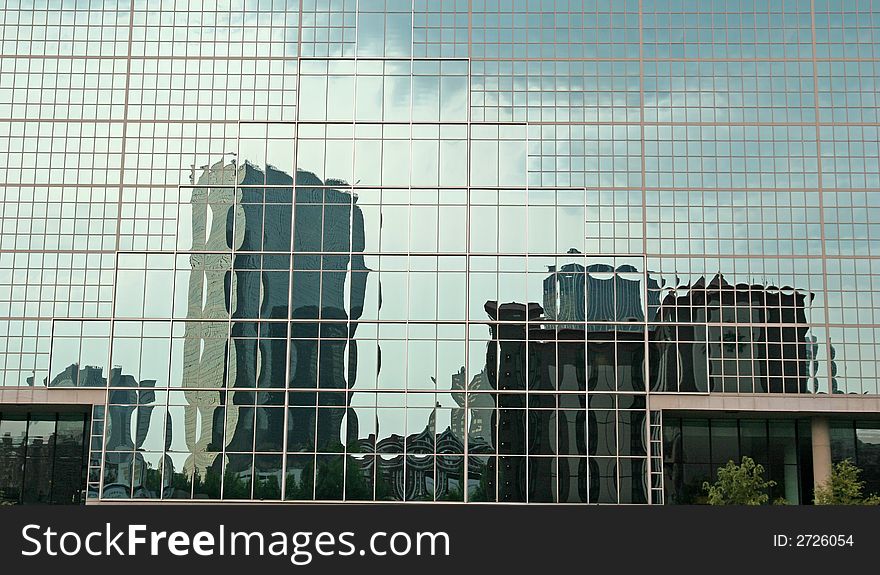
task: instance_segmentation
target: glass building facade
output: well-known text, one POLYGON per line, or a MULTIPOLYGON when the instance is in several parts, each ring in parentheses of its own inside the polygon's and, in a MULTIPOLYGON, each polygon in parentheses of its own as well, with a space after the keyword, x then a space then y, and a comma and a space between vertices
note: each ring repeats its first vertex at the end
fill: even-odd
POLYGON ((880 6, 865 0, 0 0, 0 496, 16 501, 191 500, 529 502, 639 504, 699 502, 699 485, 727 460, 750 454, 777 480, 775 497, 806 503, 830 462, 849 457, 863 467, 869 487, 879 488, 880 332, 880 6), (30 426, 58 406, 85 406, 81 485, 75 493, 48 471, 37 494, 28 493, 30 426))

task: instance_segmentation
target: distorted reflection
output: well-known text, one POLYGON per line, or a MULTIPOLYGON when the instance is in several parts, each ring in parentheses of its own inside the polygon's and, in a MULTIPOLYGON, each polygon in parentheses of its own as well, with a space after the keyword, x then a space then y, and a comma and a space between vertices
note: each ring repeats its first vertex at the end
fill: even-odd
POLYGON ((813 298, 813 294, 788 287, 782 287, 729 283, 719 274, 708 281, 703 277, 692 285, 670 290, 661 303, 657 327, 652 334, 651 356, 652 391, 701 391, 799 393, 816 392, 808 386, 815 360, 817 343, 809 335, 810 326, 805 313, 813 298))
POLYGON ((643 503, 648 501, 646 381, 654 391, 810 392, 816 344, 806 317, 813 294, 793 288, 729 283, 721 275, 673 287, 628 260, 602 259, 594 262, 574 248, 558 258, 535 258, 544 271, 524 268, 526 260, 510 258, 493 271, 496 287, 476 290, 482 269, 444 272, 434 256, 379 256, 367 250, 367 237, 391 237, 406 227, 407 246, 414 245, 408 220, 372 216, 369 192, 363 209, 349 184, 297 169, 295 177, 272 167, 232 161, 205 166, 192 183, 189 255, 170 263, 168 278, 174 278, 174 313, 148 315, 149 292, 136 305, 151 320, 116 322, 112 339, 110 378, 105 384, 101 367, 80 366, 80 353, 58 336, 59 358, 72 358, 54 377, 52 385, 110 385, 102 498, 240 499, 643 503), (496 293, 467 324, 462 305, 439 325, 437 302, 450 295, 437 291, 444 273, 474 276, 471 294, 496 293))

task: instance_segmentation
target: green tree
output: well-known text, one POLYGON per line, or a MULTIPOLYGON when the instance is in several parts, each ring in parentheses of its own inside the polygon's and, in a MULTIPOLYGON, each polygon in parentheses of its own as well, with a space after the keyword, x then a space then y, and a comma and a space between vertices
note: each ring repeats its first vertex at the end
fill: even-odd
POLYGON ((365 475, 364 471, 361 467, 361 462, 354 458, 348 456, 346 466, 346 500, 368 501, 373 499, 373 491, 371 469, 369 475, 365 475))
POLYGON ((194 483, 194 495, 196 499, 206 498, 209 499, 220 499, 222 478, 219 471, 214 468, 207 468, 204 479, 196 470, 193 481, 194 483))
POLYGON ((880 496, 874 494, 864 497, 863 492, 865 482, 858 479, 862 470, 852 463, 848 458, 838 463, 833 465, 829 479, 815 489, 814 502, 817 505, 880 505, 880 496))
POLYGON ((767 504, 769 500, 768 489, 776 485, 774 480, 765 481, 763 477, 764 467, 745 455, 740 465, 735 464, 732 460, 717 470, 717 481, 713 484, 703 482, 703 491, 708 492, 708 504, 713 505, 760 505, 767 504))
POLYGON ((339 456, 331 456, 327 455, 318 457, 315 487, 315 500, 339 500, 343 499, 344 479, 343 457, 339 456))
POLYGON ((286 499, 291 500, 312 500, 314 496, 314 458, 309 463, 304 466, 300 474, 300 480, 296 481, 296 474, 288 467, 286 487, 286 499))
POLYGON ((259 500, 276 500, 281 498, 281 486, 276 475, 271 475, 262 478, 256 477, 254 484, 254 489, 253 498, 259 500))
POLYGON ((224 499, 251 499, 251 477, 241 475, 237 472, 233 471, 231 467, 227 466, 224 478, 223 495, 224 499))

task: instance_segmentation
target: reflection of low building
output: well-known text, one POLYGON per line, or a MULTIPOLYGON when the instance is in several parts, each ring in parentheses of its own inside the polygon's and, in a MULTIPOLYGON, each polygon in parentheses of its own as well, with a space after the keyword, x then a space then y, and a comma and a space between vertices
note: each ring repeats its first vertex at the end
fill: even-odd
MULTIPOLYGON (((643 362, 645 332, 618 329, 619 324, 597 324, 586 331, 584 323, 579 329, 564 328, 548 323, 539 304, 498 303, 490 300, 484 307, 495 323, 489 324, 493 340, 487 348, 486 371, 490 386, 498 391, 492 440, 499 457, 489 462, 489 491, 497 493, 498 501, 596 501, 605 497, 617 500, 617 480, 586 459, 541 456, 645 455, 644 411, 632 411, 618 423, 608 410, 586 410, 585 395, 564 396, 559 410, 555 391, 644 391, 643 362)), ((633 493, 644 493, 644 479, 637 478, 633 493)))
MULTIPOLYGON (((641 331, 643 327, 639 325, 645 321, 645 308, 642 303, 643 299, 641 273, 632 265, 621 265, 616 268, 607 264, 595 264, 584 266, 573 262, 557 268, 553 265, 547 270, 551 273, 544 280, 543 308, 546 319, 555 322, 556 329, 583 329, 583 322, 604 322, 633 323, 629 326, 618 325, 617 330, 641 331)), ((649 317, 655 313, 658 305, 655 280, 648 278, 649 285, 647 311, 649 317)), ((577 253, 575 249, 568 253, 577 253)))
MULTIPOLYGON (((588 410, 586 393, 565 395, 554 392, 645 392, 644 364, 645 350, 645 299, 642 276, 634 266, 570 263, 550 270, 544 281, 544 307, 538 304, 485 302, 492 338, 487 350, 486 373, 490 388, 498 391, 491 443, 499 457, 488 462, 489 491, 497 494, 498 501, 618 501, 637 502, 646 500, 646 472, 635 463, 611 467, 604 456, 645 456, 645 414, 642 402, 625 404, 626 411, 615 412, 614 404, 591 403, 588 410)), ((648 299, 648 313, 655 311, 658 302, 648 299)))
MULTIPOLYGON (((377 486, 375 495, 378 500, 408 501, 439 500, 461 500, 464 489, 463 453, 464 447, 462 440, 449 426, 438 435, 433 428, 433 416, 424 429, 419 433, 404 437, 398 434, 393 434, 380 440, 376 445, 376 456, 359 457, 357 470, 372 484, 374 476, 377 486)), ((376 437, 372 435, 360 440, 364 450, 371 450, 376 437)))
POLYGON ((43 380, 43 384, 52 387, 102 387, 106 386, 106 380, 103 376, 103 367, 86 365, 81 368, 79 364, 75 363, 70 365, 59 373, 49 382, 47 377, 43 380))
POLYGON ((663 300, 657 318, 657 328, 652 332, 651 353, 652 390, 657 391, 679 391, 769 392, 804 393, 808 391, 808 381, 815 354, 814 346, 807 336, 810 327, 806 318, 806 307, 812 299, 812 294, 789 288, 743 284, 731 285, 719 274, 707 282, 703 277, 691 286, 670 293, 663 300))

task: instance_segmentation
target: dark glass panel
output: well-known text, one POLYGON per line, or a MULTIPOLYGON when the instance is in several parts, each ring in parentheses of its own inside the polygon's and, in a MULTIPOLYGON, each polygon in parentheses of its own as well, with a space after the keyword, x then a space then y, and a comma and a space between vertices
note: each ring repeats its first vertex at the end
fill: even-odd
POLYGON ((472 502, 485 502, 496 501, 496 478, 497 464, 494 457, 482 456, 473 456, 468 458, 468 476, 467 501, 472 502))
POLYGON ((317 455, 316 460, 315 495, 315 500, 342 500, 344 491, 345 480, 344 457, 340 455, 317 455))
POLYGON ((645 440, 647 431, 646 426, 646 415, 644 411, 618 411, 618 454, 621 456, 641 456, 647 454, 645 440))
POLYGON ((283 450, 284 432, 284 409, 279 407, 257 407, 255 417, 255 451, 260 452, 279 452, 283 450))
POLYGON ((766 420, 752 420, 744 419, 739 421, 740 447, 740 452, 743 457, 747 456, 764 465, 768 465, 768 432, 766 420))
MULTIPOLYGON (((497 422, 493 422, 493 428, 497 430, 497 436, 494 441, 498 447, 498 453, 503 454, 526 454, 526 410, 520 409, 514 409, 500 408, 492 414, 497 418, 497 422)), ((502 401, 505 397, 501 396, 498 401, 502 401)))
POLYGON ((22 486, 24 467, 24 457, 16 454, 0 455, 0 501, 17 503, 21 500, 22 492, 22 486))
POLYGON ((624 458, 620 458, 619 463, 620 485, 620 503, 642 504, 646 504, 648 500, 647 495, 647 459, 641 458, 636 459, 624 458))
MULTIPOLYGON (((226 420, 226 450, 233 452, 252 452, 254 444, 254 421, 256 408, 248 405, 231 405, 227 407, 226 420)), ((242 398, 242 394, 237 393, 234 398, 242 398)))
POLYGON ((404 497, 404 455, 383 455, 378 456, 377 461, 378 465, 376 475, 376 483, 375 496, 377 501, 401 501, 404 497))
POLYGON ((587 411, 583 409, 578 410, 559 410, 556 415, 558 446, 558 453, 562 455, 587 455, 587 440, 586 421, 587 411))
POLYGON ((558 501, 562 503, 584 503, 588 502, 588 495, 587 486, 589 473, 588 472, 588 459, 585 457, 570 457, 568 458, 559 458, 558 463, 558 501))
POLYGON ((463 501, 464 497, 464 457, 456 455, 438 455, 436 459, 436 477, 435 498, 439 501, 463 501))
MULTIPOLYGON (((644 370, 644 343, 641 337, 639 333, 640 340, 618 342, 616 359, 617 365, 617 389, 620 391, 645 391, 644 370)), ((629 334, 631 332, 622 332, 621 336, 625 334, 629 334)))
POLYGON ((341 433, 346 410, 341 408, 329 408, 323 407, 318 409, 317 426, 317 437, 316 450, 319 452, 339 452, 343 451, 343 445, 341 441, 341 433))
POLYGON ((856 421, 856 447, 859 467, 863 470, 860 480, 865 481, 864 494, 880 493, 880 422, 874 421, 856 421))
POLYGON ((505 503, 519 502, 523 503, 527 501, 527 461, 525 456, 500 456, 494 462, 497 466, 497 487, 498 501, 505 503))
POLYGON ((683 474, 679 488, 675 498, 675 502, 681 504, 698 504, 706 503, 707 499, 702 487, 704 482, 714 483, 717 478, 716 471, 712 466, 705 464, 683 464, 683 474))
POLYGON ((405 499, 409 501, 434 501, 436 481, 435 476, 435 458, 433 455, 411 454, 407 454, 406 459, 405 492, 405 499))
POLYGON ((85 426, 85 414, 59 414, 56 428, 55 447, 55 452, 56 458, 79 458, 81 461, 83 457, 83 445, 85 426))
POLYGON ((616 420, 616 412, 608 410, 588 410, 588 425, 589 455, 611 456, 616 455, 617 451, 616 430, 617 425, 616 420))
POLYGON ((221 495, 221 487, 223 471, 223 456, 220 454, 205 454, 207 457, 203 467, 197 467, 194 472, 193 477, 193 499, 220 499, 221 495))
POLYGON ((832 461, 837 462, 849 459, 854 462, 856 459, 855 432, 852 421, 834 421, 830 423, 830 432, 832 461))
POLYGON ((589 458, 590 473, 589 486, 591 503, 618 503, 617 484, 617 478, 616 474, 617 470, 616 459, 612 458, 589 458))
POLYGON ((528 455, 555 455, 557 452, 557 428, 555 424, 557 420, 557 411, 545 409, 528 409, 528 455))
POLYGON ((709 438, 709 421, 705 419, 682 419, 682 449, 685 456, 685 460, 690 463, 710 463, 709 438))
POLYGON ((22 499, 22 503, 48 503, 50 499, 52 478, 53 462, 52 457, 36 456, 27 456, 25 460, 22 499))
POLYGON ((254 477, 253 498, 256 500, 281 500, 282 479, 283 475, 282 464, 282 457, 279 455, 256 455, 254 459, 254 477))
POLYGON ((372 501, 374 496, 373 490, 376 461, 376 455, 358 455, 356 456, 348 456, 347 461, 345 487, 345 494, 346 500, 357 501, 372 501))
POLYGON ((85 487, 83 459, 81 453, 78 457, 56 457, 54 464, 52 479, 52 491, 50 503, 55 504, 80 504, 85 487))
POLYGON ((286 476, 285 499, 290 500, 311 500, 314 498, 315 462, 315 456, 310 454, 303 454, 301 455, 288 455, 286 463, 286 476))
POLYGON ((230 454, 226 456, 226 463, 223 476, 223 498, 235 500, 242 499, 250 499, 252 495, 251 491, 254 472, 253 465, 253 454, 230 454))
POLYGON ((558 491, 558 484, 557 459, 553 457, 530 457, 528 460, 528 502, 551 503, 556 502, 558 491))
POLYGON ((711 454, 712 462, 717 465, 725 465, 729 460, 739 465, 740 461, 739 454, 737 421, 733 420, 711 419, 711 454))

